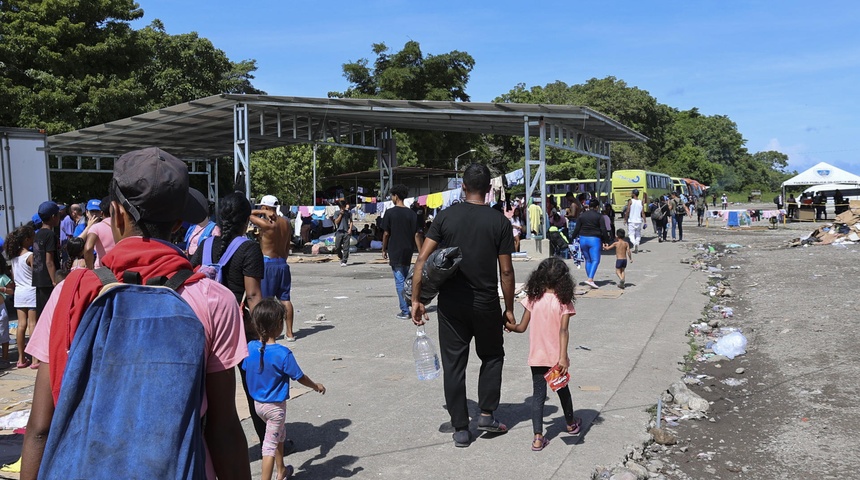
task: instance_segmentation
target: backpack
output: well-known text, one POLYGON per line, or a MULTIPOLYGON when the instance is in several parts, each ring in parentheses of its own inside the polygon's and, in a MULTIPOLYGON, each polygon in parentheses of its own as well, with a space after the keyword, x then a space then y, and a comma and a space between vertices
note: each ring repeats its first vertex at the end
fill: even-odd
POLYGON ((175 290, 193 274, 190 270, 181 270, 169 278, 159 277, 148 285, 133 284, 134 271, 123 275, 124 283, 116 283, 116 278, 108 268, 102 268, 95 271, 104 286, 98 296, 86 308, 72 341, 38 477, 47 479, 70 478, 108 479, 120 478, 199 479, 205 478, 205 455, 201 409, 205 386, 205 351, 206 339, 204 327, 190 306, 175 290))
POLYGON ((660 221, 665 217, 665 213, 664 206, 666 205, 659 204, 652 210, 651 217, 652 219, 656 221, 660 221))
POLYGON ((774 203, 778 205, 782 202, 780 202, 780 198, 781 197, 777 196, 775 198, 774 196, 773 203, 774 203))
POLYGON ((684 203, 679 201, 675 206, 674 213, 677 215, 684 215, 686 214, 686 210, 684 204, 684 203))
MULTIPOLYGON (((215 227, 217 223, 210 221, 203 230, 197 241, 198 246, 202 244, 202 242, 211 237, 215 227)), ((184 239, 184 249, 187 250, 189 242, 196 225, 192 225, 186 232, 184 239)))
POLYGON ((214 237, 212 237, 204 244, 203 249, 202 263, 199 272, 205 275, 209 278, 222 284, 222 271, 224 266, 229 262, 231 258, 242 244, 249 239, 243 236, 238 236, 233 239, 226 250, 217 263, 213 263, 212 256, 212 249, 214 242, 214 237))

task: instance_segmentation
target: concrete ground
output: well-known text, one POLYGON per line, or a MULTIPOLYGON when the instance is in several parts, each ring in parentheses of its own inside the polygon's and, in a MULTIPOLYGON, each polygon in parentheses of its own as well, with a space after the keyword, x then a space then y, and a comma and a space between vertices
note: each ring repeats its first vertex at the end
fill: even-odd
MULTIPOLYGON (((684 243, 658 243, 646 230, 646 241, 628 271, 628 287, 619 298, 577 298, 577 314, 571 323, 571 388, 576 415, 584 418, 584 433, 575 438, 563 433, 564 421, 557 397, 552 393, 546 407, 545 427, 551 444, 542 452, 531 452, 531 377, 527 364, 528 334, 506 334, 506 353, 501 404, 496 416, 512 430, 503 436, 480 436, 468 449, 455 448, 448 427, 441 380, 418 381, 415 374, 411 348, 416 329, 411 322, 394 318, 398 310, 390 267, 379 262, 379 254, 365 253, 351 255, 349 267, 341 268, 337 262, 292 264, 297 343, 289 344, 304 371, 329 390, 324 397, 297 385, 287 407, 287 433, 297 448, 286 460, 296 468, 295 478, 536 478, 588 478, 596 465, 617 463, 625 453, 625 446, 646 440, 647 410, 667 386, 680 377, 679 362, 688 350, 685 328, 698 317, 707 299, 702 295, 705 277, 679 262, 706 232, 689 224, 684 243), (326 322, 313 324, 318 314, 325 314, 326 322)), ((613 252, 605 252, 595 281, 605 290, 617 291, 613 252)), ((476 394, 480 362, 473 350, 467 374, 467 388, 472 416, 477 415, 476 394)), ((516 281, 522 283, 539 262, 535 260, 515 262, 516 281)), ((249 419, 243 421, 254 458, 259 458, 259 447, 249 419)), ((434 312, 426 329, 435 343, 439 336, 434 312)), ((584 270, 573 270, 576 281, 584 280, 584 270)), ((252 471, 259 476, 261 461, 252 463, 252 471)), ((523 308, 517 303, 518 319, 523 308)))
MULTIPOLYGON (((532 386, 527 362, 528 334, 507 334, 502 401, 496 417, 512 430, 501 436, 482 435, 468 448, 455 448, 445 424, 450 420, 444 407, 442 380, 418 381, 411 353, 416 330, 411 322, 394 318, 398 310, 391 271, 377 253, 354 254, 345 268, 336 263, 292 263, 297 342, 289 344, 304 371, 329 389, 323 397, 296 384, 287 407, 287 432, 297 448, 285 459, 296 468, 295 478, 316 479, 353 477, 383 479, 422 478, 588 478, 596 465, 617 463, 626 454, 625 446, 646 440, 647 410, 667 386, 680 377, 679 364, 687 350, 686 327, 698 318, 707 299, 702 293, 706 278, 680 262, 708 231, 688 224, 685 243, 656 243, 649 226, 643 247, 628 270, 628 287, 619 298, 577 298, 577 314, 571 322, 571 389, 576 415, 584 419, 583 433, 578 437, 567 436, 557 396, 551 394, 546 407, 545 427, 550 444, 543 452, 532 452, 530 410, 532 386), (313 323, 319 314, 325 314, 325 322, 313 323)), ((16 411, 28 405, 16 403, 32 395, 33 371, 10 369, 0 377, 2 404, 16 411)), ((613 252, 605 252, 596 280, 605 292, 617 292, 613 252)), ((260 476, 260 449, 243 400, 238 403, 250 446, 254 478, 260 476)), ((472 416, 477 415, 476 396, 479 361, 473 352, 466 378, 472 416)), ((517 283, 522 283, 538 263, 538 259, 514 262, 517 283)), ((438 329, 434 312, 426 329, 438 347, 438 329)), ((573 270, 576 281, 584 280, 584 270, 573 270)), ((517 304, 516 313, 520 318, 523 308, 517 304)), ((534 247, 532 242, 523 242, 524 248, 534 247)))

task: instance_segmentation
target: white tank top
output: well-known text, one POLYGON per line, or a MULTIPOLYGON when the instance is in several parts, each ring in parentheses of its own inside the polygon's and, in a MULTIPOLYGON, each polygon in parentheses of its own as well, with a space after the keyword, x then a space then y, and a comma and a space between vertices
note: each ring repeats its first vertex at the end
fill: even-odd
POLYGON ((628 223, 642 223, 642 217, 643 205, 641 200, 637 199, 631 199, 628 215, 628 223))
POLYGON ((28 251, 23 254, 16 257, 11 260, 13 277, 16 285, 16 287, 32 287, 32 276, 33 270, 31 266, 27 264, 27 259, 34 254, 28 251))

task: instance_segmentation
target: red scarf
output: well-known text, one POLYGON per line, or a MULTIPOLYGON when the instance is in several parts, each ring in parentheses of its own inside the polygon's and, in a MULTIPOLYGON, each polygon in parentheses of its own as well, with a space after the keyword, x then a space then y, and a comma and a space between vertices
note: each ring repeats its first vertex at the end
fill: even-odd
MULTIPOLYGON (((97 276, 91 270, 79 269, 71 272, 65 281, 53 314, 49 343, 51 388, 55 406, 58 399, 64 371, 67 363, 69 350, 77 328, 87 308, 99 294, 103 286, 97 276)), ((115 248, 102 259, 102 264, 110 269, 118 279, 122 280, 123 273, 128 270, 139 272, 144 283, 152 277, 169 276, 180 270, 192 269, 191 263, 177 247, 163 241, 139 237, 129 237, 116 244, 115 248)), ((190 284, 205 277, 198 273, 191 276, 184 284, 190 284)))

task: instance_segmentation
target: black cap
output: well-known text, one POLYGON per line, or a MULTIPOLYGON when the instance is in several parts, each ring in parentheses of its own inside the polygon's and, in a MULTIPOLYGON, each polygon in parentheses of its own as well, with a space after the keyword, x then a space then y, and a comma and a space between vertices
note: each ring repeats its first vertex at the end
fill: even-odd
POLYGON ((156 147, 152 147, 134 151, 122 155, 115 163, 113 180, 120 202, 136 221, 145 220, 159 222, 172 222, 180 219, 192 223, 200 223, 208 214, 207 208, 202 208, 198 198, 205 198, 199 191, 189 188, 189 176, 186 164, 170 154, 156 147))

